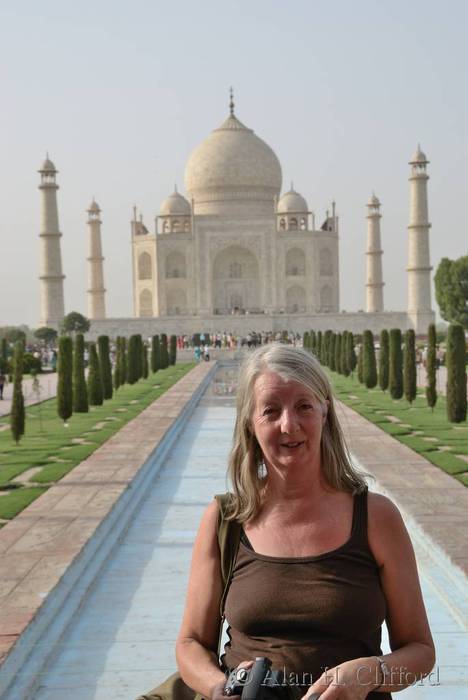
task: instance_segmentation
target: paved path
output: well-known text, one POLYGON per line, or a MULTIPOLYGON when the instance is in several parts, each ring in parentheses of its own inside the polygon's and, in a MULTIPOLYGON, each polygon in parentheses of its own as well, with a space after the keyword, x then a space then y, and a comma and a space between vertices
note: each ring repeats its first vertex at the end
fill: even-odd
MULTIPOLYGON (((56 395, 57 381, 57 373, 38 374, 40 387, 40 391, 39 395, 33 391, 33 379, 29 378, 23 380, 23 392, 25 400, 25 405, 32 405, 53 397, 56 395)), ((3 392, 4 399, 0 403, 0 416, 8 415, 11 411, 11 403, 13 388, 13 382, 6 384, 3 392)))
MULTIPOLYGON (((174 645, 183 608, 192 544, 203 509, 215 493, 226 491, 225 467, 232 436, 234 413, 233 399, 228 396, 232 376, 226 375, 216 392, 210 389, 195 410, 126 535, 100 575, 60 645, 56 658, 43 674, 35 700, 57 700, 66 696, 78 700, 130 700, 158 683, 176 669, 174 645)), ((404 508, 417 556, 423 591, 436 644, 442 685, 414 687, 404 691, 406 700, 463 700, 467 689, 468 641, 465 597, 458 589, 459 575, 445 555, 439 560, 436 547, 420 530, 416 516, 426 525, 435 519, 435 530, 449 532, 463 515, 461 502, 457 507, 457 496, 468 493, 460 484, 426 462, 424 466, 395 449, 400 444, 343 406, 344 427, 359 463, 380 479, 372 488, 391 492, 404 508)), ((456 541, 448 535, 447 545, 453 547, 456 541)))

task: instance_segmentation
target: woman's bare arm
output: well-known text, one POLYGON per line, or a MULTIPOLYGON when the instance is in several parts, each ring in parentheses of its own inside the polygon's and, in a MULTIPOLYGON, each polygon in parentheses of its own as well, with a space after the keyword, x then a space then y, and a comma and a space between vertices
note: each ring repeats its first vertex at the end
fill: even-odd
POLYGON ((218 504, 214 499, 204 511, 194 545, 184 613, 182 623, 176 643, 176 658, 180 674, 187 685, 207 698, 211 698, 214 687, 226 678, 220 669, 217 654, 220 621, 219 608, 223 589, 220 564, 220 556, 217 535, 218 504))
POLYGON ((369 544, 380 570, 381 581, 387 604, 387 616, 386 620, 392 652, 382 657, 390 669, 395 668, 395 674, 379 690, 393 692, 406 688, 416 680, 429 674, 435 664, 435 650, 422 595, 413 547, 399 510, 391 500, 379 494, 368 493, 368 536, 369 544))

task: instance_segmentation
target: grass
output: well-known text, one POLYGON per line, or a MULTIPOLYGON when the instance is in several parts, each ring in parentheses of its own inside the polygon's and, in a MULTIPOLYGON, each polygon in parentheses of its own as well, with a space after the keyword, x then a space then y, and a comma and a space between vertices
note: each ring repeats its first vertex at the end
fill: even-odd
POLYGON ((337 398, 383 430, 468 487, 468 462, 462 459, 460 455, 468 455, 468 423, 453 424, 448 421, 446 415, 446 401, 444 396, 439 396, 434 411, 427 407, 424 391, 419 390, 416 399, 411 406, 405 399, 393 400, 388 392, 382 392, 380 388, 368 389, 357 381, 357 377, 345 377, 333 372, 329 373, 337 398))
MULTIPOLYGON (((55 398, 27 407, 25 433, 18 446, 14 443, 9 429, 0 432, 0 519, 6 520, 14 517, 52 484, 60 479, 95 451, 101 445, 166 391, 183 376, 195 366, 194 362, 178 364, 157 372, 133 385, 123 385, 112 398, 99 407, 91 407, 89 413, 74 414, 65 425, 58 416, 55 398), (16 479, 32 468, 40 469, 23 483, 16 479)), ((9 415, 0 419, 0 426, 9 424, 9 415)))

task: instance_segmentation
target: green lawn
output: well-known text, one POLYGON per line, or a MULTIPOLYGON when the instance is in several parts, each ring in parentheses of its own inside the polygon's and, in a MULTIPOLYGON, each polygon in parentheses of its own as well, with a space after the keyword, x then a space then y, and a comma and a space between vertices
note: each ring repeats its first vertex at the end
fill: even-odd
POLYGON ((424 390, 418 390, 418 395, 412 406, 404 399, 393 400, 388 392, 382 392, 379 388, 368 389, 358 382, 357 378, 345 377, 333 372, 329 372, 336 396, 345 404, 437 466, 453 476, 468 487, 468 462, 461 458, 468 455, 468 426, 466 422, 459 424, 451 424, 446 417, 446 402, 444 396, 439 396, 436 406, 433 412, 427 407, 424 390))
POLYGON ((0 420, 0 519, 11 519, 48 488, 50 484, 60 479, 95 450, 194 367, 194 362, 178 364, 157 372, 133 385, 124 385, 107 401, 100 407, 91 407, 90 413, 74 414, 65 426, 57 415, 55 398, 34 406, 26 407, 26 425, 25 434, 17 447, 12 439, 7 415, 0 420), (18 481, 18 477, 34 467, 38 469, 24 482, 18 481))

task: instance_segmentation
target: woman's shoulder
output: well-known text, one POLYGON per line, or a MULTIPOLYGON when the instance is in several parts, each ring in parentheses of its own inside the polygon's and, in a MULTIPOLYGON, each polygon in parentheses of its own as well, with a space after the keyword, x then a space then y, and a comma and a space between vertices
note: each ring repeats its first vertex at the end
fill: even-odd
POLYGON ((389 556, 396 556, 404 541, 408 539, 408 534, 400 511, 395 503, 388 497, 379 493, 368 491, 367 503, 368 519, 368 539, 369 545, 377 562, 381 567, 389 556))

